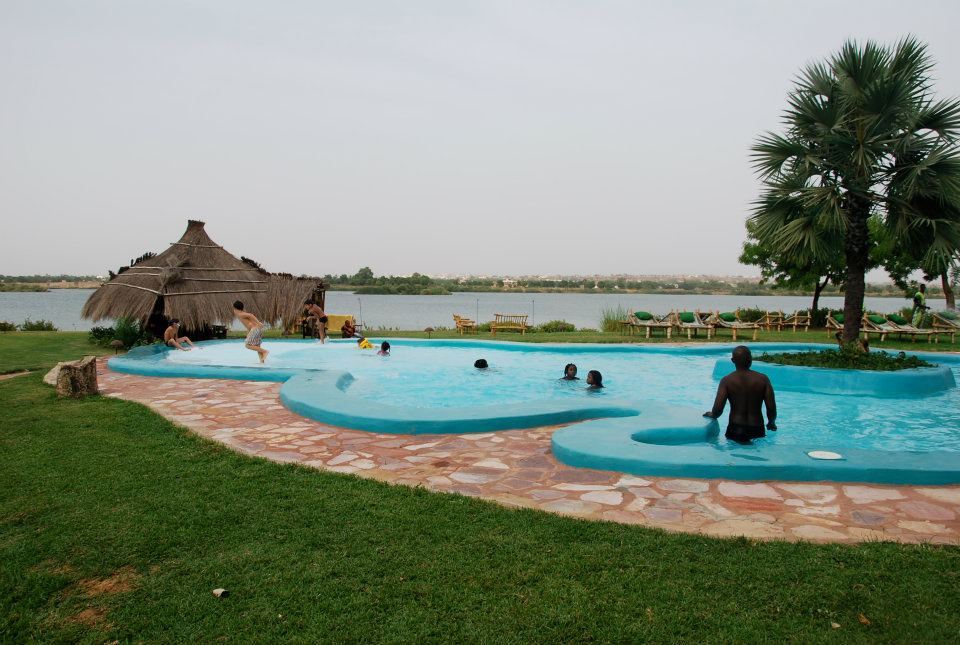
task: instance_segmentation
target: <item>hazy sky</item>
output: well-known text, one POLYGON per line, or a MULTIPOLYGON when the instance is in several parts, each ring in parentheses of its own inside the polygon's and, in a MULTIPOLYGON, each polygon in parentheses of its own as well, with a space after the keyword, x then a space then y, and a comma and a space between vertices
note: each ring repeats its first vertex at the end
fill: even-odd
POLYGON ((269 2, 0 0, 0 273, 103 273, 148 250, 160 251, 182 234, 188 218, 203 219, 215 241, 276 271, 317 274, 349 272, 367 264, 378 273, 756 273, 736 262, 744 237, 744 219, 759 187, 748 162, 748 147, 760 132, 777 127, 791 79, 804 63, 832 54, 849 36, 891 43, 910 32, 931 46, 939 95, 960 95, 960 2, 613 2, 603 1, 269 2))

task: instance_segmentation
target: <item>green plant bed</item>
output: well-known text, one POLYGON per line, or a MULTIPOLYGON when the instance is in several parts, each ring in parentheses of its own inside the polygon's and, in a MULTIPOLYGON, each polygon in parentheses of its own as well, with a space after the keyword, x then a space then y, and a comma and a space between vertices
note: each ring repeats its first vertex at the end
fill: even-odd
POLYGON ((883 371, 895 371, 927 367, 934 367, 934 364, 902 352, 893 355, 882 352, 873 352, 865 353, 853 348, 839 350, 831 350, 770 354, 765 352, 755 359, 758 361, 783 365, 858 370, 883 371))

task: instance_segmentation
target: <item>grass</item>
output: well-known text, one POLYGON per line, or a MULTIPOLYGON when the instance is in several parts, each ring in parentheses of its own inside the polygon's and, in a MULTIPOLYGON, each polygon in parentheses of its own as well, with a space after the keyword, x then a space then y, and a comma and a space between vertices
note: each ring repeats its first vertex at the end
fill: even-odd
POLYGON ((11 373, 16 371, 49 369, 59 361, 70 360, 87 355, 104 355, 113 352, 108 348, 99 347, 88 342, 88 334, 84 332, 0 332, 0 374, 11 373))
MULTIPOLYGON (((960 548, 873 543, 854 546, 720 540, 606 523, 587 522, 526 510, 509 510, 490 503, 249 458, 195 436, 137 404, 96 397, 80 401, 58 399, 37 374, 0 382, 3 404, 0 445, 0 642, 215 642, 560 642, 583 641, 869 643, 954 641, 960 631, 960 548), (226 587, 232 595, 218 601, 210 593, 214 587, 226 587)), ((90 350, 64 341, 59 355, 50 347, 20 347, 20 368, 74 358, 90 350)))

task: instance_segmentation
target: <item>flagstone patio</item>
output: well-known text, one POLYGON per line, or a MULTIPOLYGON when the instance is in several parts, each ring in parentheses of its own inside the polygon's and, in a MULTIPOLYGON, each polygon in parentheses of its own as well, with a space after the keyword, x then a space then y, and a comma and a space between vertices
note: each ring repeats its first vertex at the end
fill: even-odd
POLYGON ((100 388, 104 395, 142 403, 190 430, 250 455, 401 484, 478 497, 509 506, 533 508, 566 515, 717 536, 745 536, 750 538, 846 542, 878 540, 960 544, 960 486, 940 487, 892 486, 821 483, 755 482, 638 477, 618 473, 567 467, 554 459, 549 448, 553 427, 480 434, 407 436, 368 433, 323 425, 292 413, 278 402, 279 383, 142 377, 111 372, 102 358, 98 363, 100 388))

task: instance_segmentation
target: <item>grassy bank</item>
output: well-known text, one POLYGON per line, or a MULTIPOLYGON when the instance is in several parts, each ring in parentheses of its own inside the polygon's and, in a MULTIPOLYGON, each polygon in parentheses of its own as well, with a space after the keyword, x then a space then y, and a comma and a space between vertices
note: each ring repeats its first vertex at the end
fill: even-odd
POLYGON ((49 369, 59 361, 69 360, 87 355, 103 355, 114 352, 110 349, 97 346, 88 342, 88 334, 84 332, 0 332, 0 374, 9 373, 26 369, 31 370, 49 369))
MULTIPOLYGON (((794 544, 712 539, 507 509, 473 499, 433 493, 244 457, 183 431, 142 406, 113 399, 61 400, 34 375, 0 382, 3 409, 0 440, 0 642, 102 642, 107 641, 232 642, 560 642, 583 641, 876 643, 881 642, 949 642, 960 632, 960 548, 869 544, 854 546, 794 544), (231 595, 217 601, 209 591, 225 586, 231 595)), ((58 355, 42 335, 23 335, 37 344, 20 346, 20 367, 48 364, 85 354, 90 348, 62 341, 58 355)), ((11 341, 0 335, 0 350, 11 341)))

